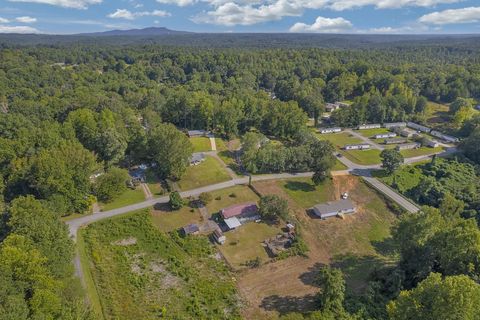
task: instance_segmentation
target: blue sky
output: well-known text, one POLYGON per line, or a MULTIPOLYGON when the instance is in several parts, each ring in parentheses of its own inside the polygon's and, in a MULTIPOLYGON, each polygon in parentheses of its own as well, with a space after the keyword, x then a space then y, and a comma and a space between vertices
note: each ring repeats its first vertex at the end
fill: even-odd
POLYGON ((300 32, 323 33, 376 33, 409 34, 432 33, 480 33, 480 0, 115 0, 0 0, 0 32, 39 33, 63 34, 160 26, 172 29, 199 32, 300 32))

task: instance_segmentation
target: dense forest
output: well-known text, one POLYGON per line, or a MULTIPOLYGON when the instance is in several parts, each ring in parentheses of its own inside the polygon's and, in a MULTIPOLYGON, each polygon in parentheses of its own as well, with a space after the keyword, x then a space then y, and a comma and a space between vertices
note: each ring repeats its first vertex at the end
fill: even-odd
POLYGON ((359 49, 229 48, 217 49, 152 45, 103 46, 99 45, 5 46, 0 52, 0 207, 3 212, 0 227, 0 319, 87 319, 91 317, 73 273, 73 244, 60 218, 75 213, 87 213, 96 199, 107 200, 118 195, 127 178, 126 168, 135 164, 152 163, 160 179, 179 179, 185 170, 193 148, 183 132, 187 129, 206 129, 226 138, 242 137, 245 145, 244 161, 250 172, 325 171, 333 166, 332 145, 313 139, 306 126, 309 117, 318 122, 326 102, 349 100, 353 106, 333 113, 332 120, 335 125, 352 126, 362 123, 413 120, 424 123, 427 101, 450 103, 458 136, 463 136, 461 166, 438 163, 420 169, 430 176, 416 188, 426 191, 404 190, 425 197, 417 200, 429 206, 421 214, 403 215, 394 232, 401 263, 387 270, 378 270, 364 297, 345 297, 342 275, 327 268, 319 276, 324 286, 320 299, 320 311, 311 315, 291 314, 284 319, 436 319, 446 313, 461 315, 450 319, 479 319, 480 231, 474 217, 478 216, 478 193, 474 192, 480 159, 480 117, 473 114, 474 101, 480 99, 480 49, 466 41, 457 46, 443 42, 415 47, 387 45, 359 49), (468 190, 459 188, 455 175, 470 176, 468 190), (283 141, 282 148, 260 143, 266 136, 283 141), (415 311, 411 306, 420 303, 430 308, 415 311), (101 179, 92 181, 91 175, 105 171, 101 179), (454 210, 457 199, 464 201, 461 210, 454 210))

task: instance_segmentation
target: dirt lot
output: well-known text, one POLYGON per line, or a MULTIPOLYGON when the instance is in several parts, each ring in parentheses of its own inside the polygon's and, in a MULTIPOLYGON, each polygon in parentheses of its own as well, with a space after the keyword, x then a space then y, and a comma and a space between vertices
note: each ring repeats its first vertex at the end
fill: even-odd
POLYGON ((335 218, 323 221, 312 216, 299 204, 290 198, 282 187, 285 183, 274 181, 256 182, 255 187, 263 194, 277 194, 288 199, 290 207, 300 223, 302 230, 302 234, 310 249, 308 258, 296 257, 266 264, 256 269, 250 269, 241 273, 238 278, 238 286, 249 307, 245 308, 244 315, 245 319, 276 319, 278 315, 294 311, 307 311, 315 309, 314 296, 318 290, 312 282, 321 264, 331 264, 342 269, 345 273, 348 289, 358 291, 362 289, 369 272, 378 264, 389 262, 386 257, 379 254, 377 249, 389 235, 389 227, 395 219, 394 215, 387 209, 382 199, 365 185, 357 177, 349 176, 337 176, 333 181, 335 192, 328 197, 331 200, 339 199, 341 192, 349 192, 351 198, 357 205, 358 212, 354 215, 348 216, 344 220, 335 218))

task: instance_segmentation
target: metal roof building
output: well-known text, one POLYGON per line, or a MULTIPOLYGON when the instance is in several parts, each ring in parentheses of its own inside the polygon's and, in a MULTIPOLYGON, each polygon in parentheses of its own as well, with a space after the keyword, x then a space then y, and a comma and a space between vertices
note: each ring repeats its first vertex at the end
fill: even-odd
POLYGON ((343 199, 341 200, 328 202, 323 204, 319 204, 313 207, 313 210, 316 215, 323 219, 326 218, 343 214, 355 213, 356 209, 354 205, 351 200, 347 199, 343 199))

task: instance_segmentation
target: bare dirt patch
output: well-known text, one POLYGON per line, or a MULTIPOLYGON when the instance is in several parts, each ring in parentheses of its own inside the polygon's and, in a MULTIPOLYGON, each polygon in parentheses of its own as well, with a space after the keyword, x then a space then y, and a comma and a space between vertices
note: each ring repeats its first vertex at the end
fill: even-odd
POLYGON ((128 237, 130 238, 121 239, 112 243, 113 245, 122 246, 128 246, 135 245, 137 243, 137 239, 134 237, 128 237))

